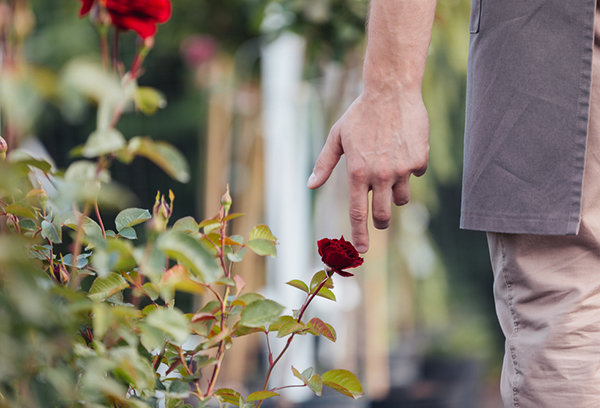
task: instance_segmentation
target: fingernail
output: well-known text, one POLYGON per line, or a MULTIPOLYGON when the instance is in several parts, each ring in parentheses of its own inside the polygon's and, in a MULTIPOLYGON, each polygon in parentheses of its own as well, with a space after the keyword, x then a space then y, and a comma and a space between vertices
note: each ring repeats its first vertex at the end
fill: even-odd
POLYGON ((368 248, 366 245, 357 245, 356 248, 359 253, 363 253, 367 252, 368 248))
POLYGON ((316 176, 313 171, 313 173, 311 173, 310 177, 309 177, 307 185, 310 187, 316 180, 316 176))

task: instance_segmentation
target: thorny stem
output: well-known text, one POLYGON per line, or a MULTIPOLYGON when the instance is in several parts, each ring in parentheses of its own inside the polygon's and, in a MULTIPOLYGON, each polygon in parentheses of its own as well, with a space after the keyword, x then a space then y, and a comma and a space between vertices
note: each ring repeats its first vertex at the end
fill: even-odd
MULTIPOLYGON (((230 278, 230 276, 225 259, 225 243, 227 222, 223 220, 225 213, 223 205, 221 206, 219 214, 221 221, 220 230, 221 236, 220 243, 220 247, 217 248, 222 267, 226 277, 230 278)), ((206 395, 211 395, 213 389, 219 374, 224 356, 225 346, 225 338, 220 343, 216 357, 217 361, 207 390, 206 395)), ((221 305, 221 319, 220 326, 222 332, 224 330, 226 321, 226 312, 228 297, 229 297, 230 287, 226 286, 225 292, 223 298, 219 298, 221 305)))
MULTIPOLYGON (((270 365, 263 387, 263 391, 266 391, 269 383, 270 377, 275 366, 278 363, 290 346, 294 337, 296 333, 292 333, 292 335, 288 339, 284 348, 277 357, 270 365)), ((326 278, 321 282, 317 288, 312 294, 308 295, 306 300, 300 310, 299 315, 297 322, 300 323, 304 313, 309 305, 312 301, 316 295, 326 283, 330 277, 326 275, 326 278)), ((264 400, 260 400, 256 408, 259 408, 262 404, 264 400)), ((273 358, 269 350, 269 352, 269 359, 273 358)))
POLYGON ((298 323, 300 323, 304 313, 311 302, 330 278, 327 275, 326 278, 322 281, 314 292, 307 297, 307 299, 304 304, 301 308, 299 312, 299 316, 297 320, 298 323))
MULTIPOLYGON (((216 358, 217 358, 217 362, 213 371, 213 373, 207 390, 206 395, 211 395, 212 391, 214 387, 219 374, 224 356, 225 346, 225 338, 220 343, 216 358)), ((225 301, 221 303, 222 307, 221 320, 221 332, 225 326, 226 307, 226 303, 229 293, 229 286, 227 286, 224 297, 225 301)))
MULTIPOLYGON (((180 359, 181 362, 186 371, 187 371, 191 376, 192 372, 189 367, 183 354, 183 351, 181 347, 178 347, 178 351, 180 359)), ((197 380, 194 382, 196 390, 199 395, 197 396, 200 398, 204 397, 200 388, 197 380)))

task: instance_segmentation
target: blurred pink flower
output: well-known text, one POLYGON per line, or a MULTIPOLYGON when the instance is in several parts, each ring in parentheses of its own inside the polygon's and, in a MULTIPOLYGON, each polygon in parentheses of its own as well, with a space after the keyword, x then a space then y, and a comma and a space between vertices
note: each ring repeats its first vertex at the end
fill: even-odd
POLYGON ((215 56, 218 47, 216 41, 213 37, 205 35, 192 35, 183 40, 180 47, 180 51, 187 65, 191 67, 197 67, 211 60, 215 56))

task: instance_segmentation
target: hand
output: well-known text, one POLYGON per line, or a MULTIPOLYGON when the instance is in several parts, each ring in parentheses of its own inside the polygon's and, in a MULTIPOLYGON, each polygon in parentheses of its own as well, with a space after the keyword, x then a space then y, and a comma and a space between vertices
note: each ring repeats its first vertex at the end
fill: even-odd
POLYGON ((368 250, 369 240, 367 225, 368 215, 368 191, 373 190, 372 206, 373 224, 377 229, 385 229, 390 225, 391 213, 391 200, 397 205, 405 205, 410 199, 409 180, 410 175, 420 176, 424 174, 427 167, 429 148, 429 120, 420 92, 405 93, 397 89, 387 89, 380 91, 365 92, 357 98, 331 130, 316 163, 308 184, 309 188, 316 189, 326 182, 342 155, 346 154, 346 167, 350 190, 349 214, 352 230, 352 241, 359 252, 363 253, 368 250))

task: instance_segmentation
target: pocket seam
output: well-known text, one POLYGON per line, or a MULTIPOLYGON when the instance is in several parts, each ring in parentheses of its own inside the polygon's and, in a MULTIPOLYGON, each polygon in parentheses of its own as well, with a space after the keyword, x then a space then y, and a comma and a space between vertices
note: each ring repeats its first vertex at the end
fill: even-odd
POLYGON ((471 8, 470 19, 469 30, 471 34, 477 34, 480 29, 481 7, 482 0, 471 0, 471 8))

